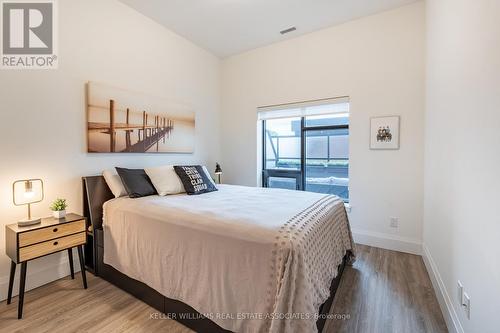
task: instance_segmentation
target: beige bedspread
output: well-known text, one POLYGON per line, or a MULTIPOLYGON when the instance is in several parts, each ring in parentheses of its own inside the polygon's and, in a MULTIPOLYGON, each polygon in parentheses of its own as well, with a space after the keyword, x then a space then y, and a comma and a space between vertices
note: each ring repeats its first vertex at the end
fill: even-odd
POLYGON ((343 203, 338 197, 306 192, 224 185, 219 185, 219 191, 196 196, 176 195, 163 197, 153 196, 138 199, 120 198, 111 200, 104 205, 104 261, 126 275, 145 283, 167 297, 179 300, 189 305, 224 328, 236 332, 316 332, 317 310, 328 297, 331 282, 337 273, 337 267, 348 250, 355 251, 347 217, 343 203))

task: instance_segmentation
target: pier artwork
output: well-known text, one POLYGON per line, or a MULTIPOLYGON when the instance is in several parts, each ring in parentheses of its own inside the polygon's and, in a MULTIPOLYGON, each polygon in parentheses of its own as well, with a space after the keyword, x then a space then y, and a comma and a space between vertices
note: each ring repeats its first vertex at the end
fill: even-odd
POLYGON ((154 124, 149 124, 150 115, 143 111, 142 116, 143 121, 142 124, 130 124, 130 108, 126 109, 126 123, 115 123, 115 115, 114 100, 109 100, 109 116, 110 120, 109 124, 104 123, 92 122, 88 122, 88 131, 103 133, 109 135, 109 152, 116 152, 117 131, 124 131, 125 135, 125 148, 120 152, 126 152, 135 153, 148 151, 152 148, 156 147, 156 152, 158 152, 160 142, 166 142, 174 128, 174 124, 173 120, 157 115, 153 115, 154 120, 154 124), (137 141, 132 145, 132 134, 137 132, 137 141))
POLYGON ((88 153, 163 153, 170 152, 185 153, 192 152, 194 144, 194 113, 184 107, 180 107, 171 103, 162 103, 142 95, 138 96, 115 88, 89 83, 88 90, 88 102, 87 106, 88 120, 87 130, 88 140, 88 153))

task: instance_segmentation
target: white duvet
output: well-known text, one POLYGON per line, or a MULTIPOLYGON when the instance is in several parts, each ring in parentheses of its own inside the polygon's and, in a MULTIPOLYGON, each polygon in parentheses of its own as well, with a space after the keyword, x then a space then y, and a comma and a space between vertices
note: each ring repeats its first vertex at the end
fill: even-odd
POLYGON ((136 199, 120 198, 111 200, 104 205, 104 262, 130 277, 145 283, 165 296, 186 303, 225 329, 236 332, 316 332, 314 314, 329 295, 329 286, 346 251, 354 249, 343 202, 334 196, 307 192, 224 185, 219 185, 219 191, 193 196, 185 195, 153 196, 136 199))

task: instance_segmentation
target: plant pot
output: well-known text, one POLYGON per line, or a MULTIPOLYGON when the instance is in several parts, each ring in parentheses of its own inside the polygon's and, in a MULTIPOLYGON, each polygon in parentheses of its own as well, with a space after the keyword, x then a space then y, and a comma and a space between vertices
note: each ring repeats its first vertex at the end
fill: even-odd
POLYGON ((53 211, 53 214, 54 218, 59 219, 64 218, 66 215, 66 210, 61 210, 63 211, 53 211))

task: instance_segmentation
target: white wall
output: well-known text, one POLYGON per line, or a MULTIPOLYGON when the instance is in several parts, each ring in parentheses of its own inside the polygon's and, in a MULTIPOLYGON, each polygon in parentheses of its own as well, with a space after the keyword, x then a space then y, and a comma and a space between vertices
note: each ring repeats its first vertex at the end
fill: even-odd
POLYGON ((425 47, 424 2, 420 2, 397 9, 367 17, 225 59, 223 63, 222 165, 224 172, 223 182, 250 185, 258 185, 258 137, 256 108, 260 106, 349 95, 351 103, 350 142, 350 200, 352 205, 351 222, 358 241, 371 244, 413 252, 420 251, 423 196, 424 51, 425 47), (396 151, 369 151, 369 126, 370 116, 401 115, 401 149, 396 151), (396 230, 389 227, 390 216, 400 217, 400 227, 396 230))
MULTIPOLYGON (((0 300, 6 297, 9 266, 9 259, 4 253, 4 225, 25 217, 26 207, 13 207, 11 196, 11 185, 14 180, 37 177, 44 178, 46 189, 46 200, 33 206, 34 215, 46 216, 50 214, 48 208, 50 201, 58 197, 68 198, 71 211, 81 213, 81 176, 99 174, 103 169, 115 166, 137 167, 170 163, 207 163, 212 168, 219 155, 219 121, 218 116, 220 104, 220 60, 216 57, 169 31, 121 3, 113 0, 59 0, 59 70, 0 71, 0 209, 1 213, 0 244, 0 300), (86 154, 86 125, 84 83, 89 80, 101 82, 120 87, 190 104, 197 111, 196 146, 194 155, 151 154, 129 155, 86 154)), ((69 273, 66 254, 53 256, 28 263, 27 287, 33 287, 69 273)))
POLYGON ((450 330, 487 333, 499 331, 500 319, 498 312, 500 308, 500 221, 498 211, 500 194, 500 2, 495 0, 428 0, 427 5, 427 98, 426 125, 424 242, 425 258, 450 330), (464 310, 458 303, 457 280, 461 280, 471 298, 471 320, 466 319, 464 310))

